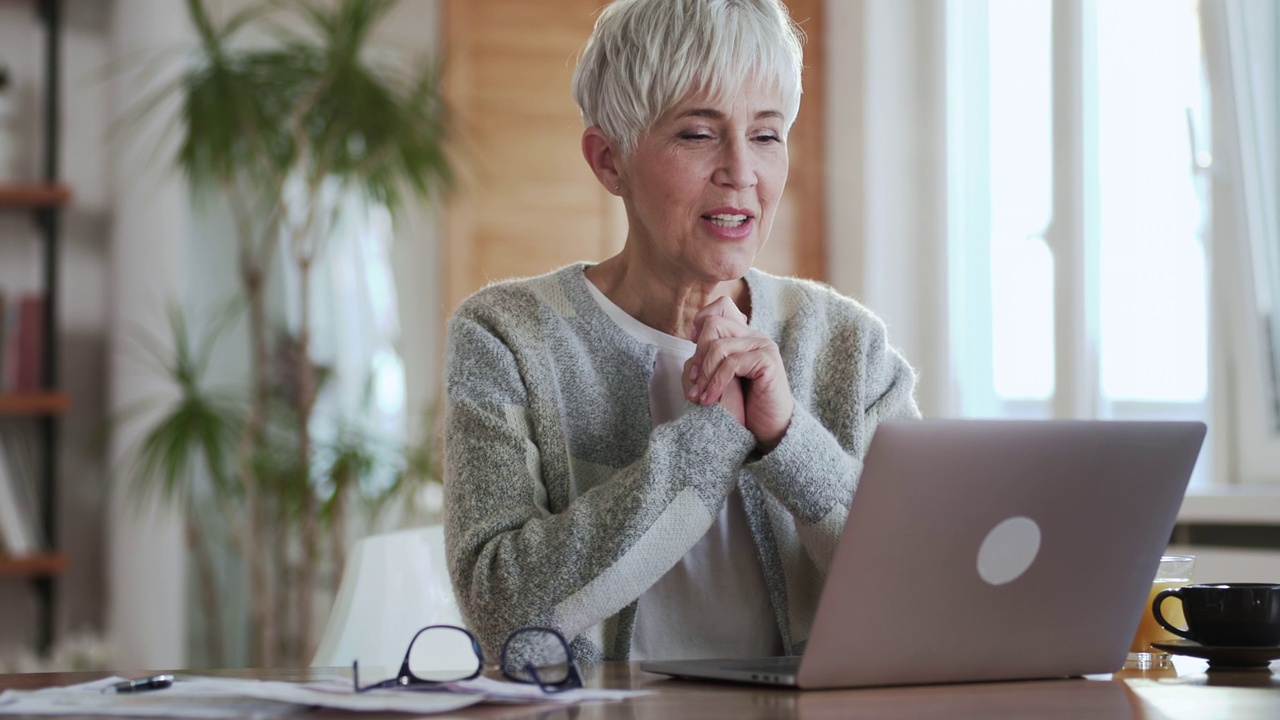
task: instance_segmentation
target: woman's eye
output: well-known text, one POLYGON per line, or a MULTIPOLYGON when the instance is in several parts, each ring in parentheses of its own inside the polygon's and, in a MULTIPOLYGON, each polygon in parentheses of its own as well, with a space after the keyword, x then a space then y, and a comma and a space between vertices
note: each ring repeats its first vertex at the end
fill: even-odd
POLYGON ((781 143, 781 137, 773 134, 764 134, 756 136, 756 141, 762 144, 777 143, 781 143))
POLYGON ((708 133, 700 131, 688 131, 680 134, 680 138, 684 140, 703 140, 708 139, 712 136, 708 133))

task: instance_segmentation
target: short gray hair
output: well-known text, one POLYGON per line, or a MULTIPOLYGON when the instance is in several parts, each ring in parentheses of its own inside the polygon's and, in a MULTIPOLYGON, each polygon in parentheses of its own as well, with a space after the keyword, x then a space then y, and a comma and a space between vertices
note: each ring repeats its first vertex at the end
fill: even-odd
POLYGON ((717 101, 739 92, 752 79, 781 94, 787 129, 794 120, 800 104, 803 34, 780 0, 616 0, 602 10, 580 58, 573 77, 573 95, 587 126, 599 126, 608 137, 622 145, 623 155, 633 150, 641 135, 663 115, 692 92, 704 91, 717 101))

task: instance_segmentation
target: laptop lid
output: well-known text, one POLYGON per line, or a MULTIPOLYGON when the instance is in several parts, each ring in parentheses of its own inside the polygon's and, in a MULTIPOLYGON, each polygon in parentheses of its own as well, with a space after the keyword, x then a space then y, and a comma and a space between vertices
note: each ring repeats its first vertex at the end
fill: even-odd
POLYGON ((1123 664, 1202 443, 1206 426, 1195 422, 1040 421, 929 420, 881 422, 873 438, 798 671, 758 669, 743 661, 646 662, 642 669, 682 676, 796 685, 806 688, 847 687, 1054 677, 1112 672, 1123 664))
POLYGON ((798 676, 800 687, 906 684, 1049 677, 1111 672, 1121 668, 1167 544, 1205 433, 1200 422, 1032 421, 924 421, 882 423, 876 431, 821 600, 798 676))

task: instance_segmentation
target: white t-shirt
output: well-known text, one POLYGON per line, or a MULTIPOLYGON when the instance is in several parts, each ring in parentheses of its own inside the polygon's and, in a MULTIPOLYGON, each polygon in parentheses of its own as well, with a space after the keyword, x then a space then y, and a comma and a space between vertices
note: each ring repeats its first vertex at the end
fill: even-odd
MULTIPOLYGON (((782 643, 756 548, 739 490, 732 490, 709 531, 681 560, 640 597, 629 659, 745 658, 774 656, 782 653, 782 643)), ((629 335, 658 348, 650 389, 651 416, 655 426, 679 418, 685 406, 682 382, 684 364, 696 350, 693 343, 646 326, 614 304, 584 276, 584 282, 607 315, 629 335)))

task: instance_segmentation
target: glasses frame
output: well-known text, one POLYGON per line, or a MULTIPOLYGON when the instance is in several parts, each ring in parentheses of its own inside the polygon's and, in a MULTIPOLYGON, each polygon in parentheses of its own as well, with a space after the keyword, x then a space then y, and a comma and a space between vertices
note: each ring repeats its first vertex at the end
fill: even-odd
POLYGON ((514 682, 537 685, 545 694, 552 694, 582 688, 583 683, 572 648, 561 633, 553 628, 538 626, 531 626, 518 629, 509 634, 503 645, 500 666, 503 676, 514 682), (543 632, 554 636, 564 649, 567 660, 568 669, 566 677, 558 682, 544 682, 536 669, 530 664, 524 668, 532 680, 520 677, 509 671, 508 651, 513 641, 522 634, 530 632, 543 632))
POLYGON ((474 679, 482 673, 484 665, 483 653, 476 637, 468 630, 458 626, 446 624, 425 626, 416 632, 408 645, 404 658, 396 677, 363 687, 359 685, 358 660, 353 660, 352 667, 354 691, 359 693, 377 689, 409 689, 426 691, 441 688, 449 683, 474 679), (429 680, 418 677, 410 670, 409 661, 414 644, 423 633, 436 629, 458 630, 467 636, 477 657, 477 667, 470 675, 445 681, 429 680))
MULTIPOLYGON (((485 662, 483 652, 477 638, 466 628, 448 624, 438 624, 424 627, 416 632, 410 642, 399 670, 395 677, 362 687, 359 682, 358 660, 353 660, 352 670, 354 693, 360 693, 380 689, 397 689, 419 691, 457 691, 449 684, 475 679, 482 674, 485 662), (477 668, 469 675, 445 681, 429 680, 416 676, 409 667, 409 660, 414 644, 423 633, 434 629, 447 629, 460 631, 467 636, 477 657, 477 668)), ((518 629, 509 634, 502 647, 500 669, 504 678, 516 683, 537 685, 544 693, 551 694, 583 688, 583 681, 571 646, 560 632, 554 628, 539 626, 531 626, 518 629), (508 670, 508 656, 511 645, 522 633, 541 632, 550 634, 562 645, 567 659, 568 669, 566 677, 558 682, 548 682, 543 680, 535 667, 526 664, 525 670, 532 679, 521 677, 508 670)))

